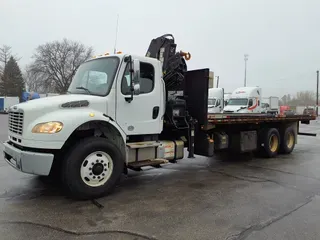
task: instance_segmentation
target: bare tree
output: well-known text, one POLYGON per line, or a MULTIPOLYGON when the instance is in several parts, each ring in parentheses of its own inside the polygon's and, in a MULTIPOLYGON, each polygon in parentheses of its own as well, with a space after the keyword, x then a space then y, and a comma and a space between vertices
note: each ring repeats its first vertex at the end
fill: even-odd
POLYGON ((51 42, 38 46, 34 55, 33 56, 34 61, 27 67, 27 82, 28 86, 34 89, 41 89, 41 91, 62 93, 66 92, 77 69, 77 68, 93 54, 93 49, 78 42, 64 39, 61 41, 57 41, 51 42))
POLYGON ((301 105, 306 105, 306 106, 310 105, 314 105, 316 100, 316 94, 314 92, 310 91, 300 91, 302 92, 297 92, 296 97, 291 100, 294 101, 296 105, 300 104, 301 105))
POLYGON ((281 99, 281 103, 285 105, 297 106, 299 105, 306 106, 310 106, 315 104, 316 99, 316 95, 314 92, 310 91, 299 91, 301 92, 297 92, 295 96, 291 97, 292 96, 288 94, 283 96, 281 99))
POLYGON ((40 75, 31 73, 29 70, 29 66, 26 66, 26 69, 24 73, 23 74, 23 78, 26 84, 26 90, 32 92, 44 93, 49 92, 53 92, 54 89, 49 87, 50 86, 45 86, 42 80, 40 75))

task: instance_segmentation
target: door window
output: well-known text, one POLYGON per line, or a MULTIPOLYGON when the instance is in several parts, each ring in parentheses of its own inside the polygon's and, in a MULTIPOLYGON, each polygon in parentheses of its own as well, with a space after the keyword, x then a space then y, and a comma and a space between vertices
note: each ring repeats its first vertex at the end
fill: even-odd
MULTIPOLYGON (((146 94, 152 92, 154 88, 154 77, 155 73, 154 68, 152 64, 140 62, 140 94, 146 94)), ((130 87, 130 79, 129 64, 127 64, 126 68, 121 84, 121 93, 125 95, 129 95, 131 94, 130 87)))
POLYGON ((249 107, 253 106, 253 99, 249 99, 248 107, 249 105, 249 107))

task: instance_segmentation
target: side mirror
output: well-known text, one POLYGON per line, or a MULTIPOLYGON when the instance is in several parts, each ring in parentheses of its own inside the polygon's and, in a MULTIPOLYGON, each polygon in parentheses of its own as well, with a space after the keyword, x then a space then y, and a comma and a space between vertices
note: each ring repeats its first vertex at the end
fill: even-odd
POLYGON ((139 95, 140 93, 140 83, 134 83, 134 87, 133 85, 134 89, 134 95, 139 95))
POLYGON ((133 80, 134 84, 139 84, 140 80, 140 61, 138 59, 134 59, 132 63, 133 69, 132 68, 133 72, 133 80))
POLYGON ((132 60, 133 80, 132 78, 133 90, 134 95, 139 95, 140 93, 140 61, 137 59, 133 59, 135 60, 132 60))
POLYGON ((253 104, 253 101, 254 100, 250 99, 248 105, 250 108, 253 104))

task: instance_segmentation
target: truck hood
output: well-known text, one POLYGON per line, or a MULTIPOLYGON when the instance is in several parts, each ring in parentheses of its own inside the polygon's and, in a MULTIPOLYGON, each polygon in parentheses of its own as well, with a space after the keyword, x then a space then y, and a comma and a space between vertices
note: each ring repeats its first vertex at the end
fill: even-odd
POLYGON ((96 110, 105 112, 107 109, 100 109, 107 106, 104 104, 100 104, 105 98, 97 96, 86 95, 82 94, 66 94, 68 95, 63 95, 41 98, 32 100, 12 106, 10 109, 22 109, 25 113, 38 112, 42 114, 42 115, 62 108, 62 104, 69 105, 68 109, 72 108, 72 104, 81 101, 89 101, 89 107, 96 110))
POLYGON ((219 113, 221 111, 219 107, 215 107, 214 105, 208 105, 208 113, 219 113))
POLYGON ((246 110, 247 106, 241 105, 234 105, 230 106, 228 105, 223 109, 224 113, 225 111, 238 113, 242 111, 242 110, 239 109, 244 108, 243 110, 246 110))

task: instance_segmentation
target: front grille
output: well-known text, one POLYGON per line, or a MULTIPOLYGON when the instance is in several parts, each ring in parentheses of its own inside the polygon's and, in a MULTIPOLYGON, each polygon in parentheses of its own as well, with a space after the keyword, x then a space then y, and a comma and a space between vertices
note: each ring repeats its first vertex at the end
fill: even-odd
POLYGON ((23 131, 23 119, 24 115, 22 111, 17 112, 9 111, 8 123, 9 131, 10 131, 17 134, 22 135, 23 131))

